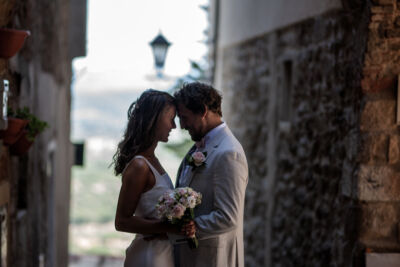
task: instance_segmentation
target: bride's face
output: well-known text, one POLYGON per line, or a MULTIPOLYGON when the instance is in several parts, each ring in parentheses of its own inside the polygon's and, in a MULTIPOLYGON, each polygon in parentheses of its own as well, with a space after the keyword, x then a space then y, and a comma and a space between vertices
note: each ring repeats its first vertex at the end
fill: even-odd
POLYGON ((157 124, 157 128, 156 132, 157 140, 163 142, 167 142, 168 140, 169 135, 172 129, 176 128, 176 125, 174 120, 176 115, 176 110, 175 106, 167 105, 161 113, 157 124))

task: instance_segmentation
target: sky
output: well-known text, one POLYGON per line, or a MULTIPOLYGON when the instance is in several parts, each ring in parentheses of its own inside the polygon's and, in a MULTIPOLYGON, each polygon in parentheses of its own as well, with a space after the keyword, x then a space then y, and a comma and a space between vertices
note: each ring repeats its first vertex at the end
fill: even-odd
POLYGON ((204 31, 207 27, 207 14, 199 6, 208 4, 208 0, 149 0, 143 1, 121 0, 88 0, 88 25, 87 56, 74 61, 75 76, 76 80, 75 84, 76 92, 95 93, 112 90, 117 91, 141 91, 145 88, 154 87, 158 89, 166 89, 174 78, 181 76, 188 72, 190 68, 189 60, 200 60, 207 52, 204 42, 205 38, 204 31), (169 48, 164 69, 164 73, 167 78, 163 80, 156 79, 151 48, 149 44, 160 31, 172 44, 169 48))
MULTIPOLYGON (((174 84, 177 78, 182 77, 190 71, 190 60, 202 62, 207 53, 204 31, 208 28, 207 13, 200 7, 208 4, 208 0, 149 0, 143 1, 121 0, 88 0, 87 43, 87 56, 75 59, 73 63, 72 108, 72 127, 71 138, 73 142, 84 141, 86 149, 94 153, 102 153, 106 150, 115 151, 116 143, 120 140, 127 121, 126 112, 131 103, 147 88, 166 90, 174 84), (172 44, 168 51, 164 71, 164 79, 156 78, 153 55, 149 43, 157 36, 160 31, 172 44)), ((170 139, 175 140, 181 137, 180 131, 173 130, 170 139)))

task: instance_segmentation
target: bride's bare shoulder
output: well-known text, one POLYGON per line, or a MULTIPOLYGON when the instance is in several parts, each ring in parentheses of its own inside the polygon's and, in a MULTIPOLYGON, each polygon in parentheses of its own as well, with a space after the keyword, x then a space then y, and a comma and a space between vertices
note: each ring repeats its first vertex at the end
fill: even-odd
POLYGON ((142 177, 145 178, 149 174, 150 170, 150 169, 145 160, 141 158, 133 158, 128 164, 123 174, 123 180, 129 179, 130 181, 130 178, 135 178, 137 179, 142 177))

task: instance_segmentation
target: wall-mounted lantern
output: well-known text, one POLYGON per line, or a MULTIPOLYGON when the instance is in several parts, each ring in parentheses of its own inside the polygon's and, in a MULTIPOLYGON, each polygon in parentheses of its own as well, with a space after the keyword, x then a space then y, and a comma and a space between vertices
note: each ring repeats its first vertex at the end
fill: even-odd
POLYGON ((9 81, 7 80, 2 80, 0 88, 0 130, 2 130, 6 129, 8 125, 7 114, 8 103, 9 85, 9 81))
POLYGON ((167 41, 165 37, 160 33, 159 33, 150 44, 152 48, 157 74, 158 77, 162 77, 162 70, 164 66, 167 53, 168 49, 171 44, 171 43, 167 41))

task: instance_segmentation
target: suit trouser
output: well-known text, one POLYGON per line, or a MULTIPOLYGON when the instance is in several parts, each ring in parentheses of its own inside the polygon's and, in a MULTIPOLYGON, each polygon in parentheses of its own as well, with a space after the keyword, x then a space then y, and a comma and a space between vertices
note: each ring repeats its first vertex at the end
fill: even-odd
POLYGON ((179 251, 180 252, 178 248, 179 247, 178 245, 174 245, 173 249, 174 255, 174 257, 175 267, 180 267, 180 255, 179 251))

